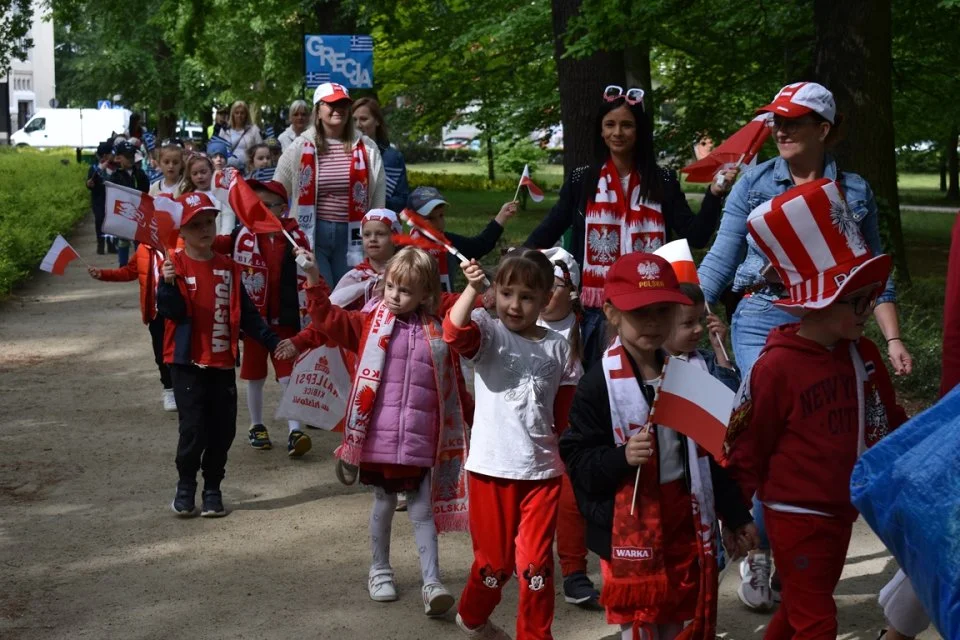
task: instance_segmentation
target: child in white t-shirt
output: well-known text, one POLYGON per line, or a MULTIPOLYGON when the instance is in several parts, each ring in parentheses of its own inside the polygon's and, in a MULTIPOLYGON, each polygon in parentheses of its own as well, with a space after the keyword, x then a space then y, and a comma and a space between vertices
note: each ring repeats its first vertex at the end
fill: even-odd
POLYGON ((550 638, 554 607, 552 548, 564 467, 559 455, 558 434, 566 426, 567 413, 580 368, 564 336, 536 323, 550 299, 554 279, 552 263, 538 250, 522 250, 509 253, 501 262, 494 284, 498 319, 491 318, 484 310, 472 311, 485 282, 484 272, 474 260, 462 267, 469 284, 444 321, 444 338, 455 351, 474 362, 476 407, 467 465, 470 502, 470 527, 475 559, 460 601, 457 625, 472 637, 503 637, 503 633, 488 619, 501 599, 501 590, 515 570, 521 582, 516 638, 550 638))

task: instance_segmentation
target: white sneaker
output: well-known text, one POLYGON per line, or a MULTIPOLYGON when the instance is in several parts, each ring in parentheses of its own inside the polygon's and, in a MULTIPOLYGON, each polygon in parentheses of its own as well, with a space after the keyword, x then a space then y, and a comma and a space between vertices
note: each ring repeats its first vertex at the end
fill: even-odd
POLYGON ((443 616, 453 606, 455 599, 445 587, 439 583, 432 583, 423 586, 421 591, 424 604, 424 609, 426 616, 433 617, 443 616))
POLYGON ((737 591, 739 599, 749 608, 758 611, 769 611, 774 605, 773 597, 770 587, 771 563, 768 551, 751 552, 741 563, 740 571, 741 577, 741 583, 737 591))
POLYGON ((489 620, 485 624, 480 627, 472 629, 467 626, 462 619, 459 612, 456 617, 456 623, 459 628, 466 633, 469 637, 484 640, 513 640, 505 631, 489 620))
POLYGON ((370 574, 368 582, 368 589, 371 599, 378 602, 392 602, 398 599, 397 593, 393 578, 394 575, 392 570, 378 570, 370 574))
POLYGON ((177 412, 177 407, 173 389, 164 389, 162 393, 162 398, 163 410, 169 412, 177 412))

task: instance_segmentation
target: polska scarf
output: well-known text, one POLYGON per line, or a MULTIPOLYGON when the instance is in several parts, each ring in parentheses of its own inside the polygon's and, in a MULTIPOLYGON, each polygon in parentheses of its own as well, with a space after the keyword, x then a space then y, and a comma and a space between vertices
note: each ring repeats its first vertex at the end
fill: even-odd
MULTIPOLYGON (((443 340, 442 327, 436 319, 422 314, 421 320, 431 351, 434 377, 440 397, 438 443, 431 490, 434 519, 438 532, 468 531, 467 490, 464 466, 467 450, 467 431, 458 391, 460 371, 457 360, 443 340)), ((360 342, 359 361, 347 405, 347 413, 342 444, 334 453, 338 458, 352 465, 359 466, 384 368, 388 344, 392 335, 396 318, 387 308, 385 303, 380 301, 372 311, 360 342)))
MULTIPOLYGON (((630 475, 618 490, 615 499, 610 561, 611 577, 603 584, 602 601, 607 608, 655 607, 666 599, 669 584, 663 557, 664 544, 661 525, 659 467, 659 452, 654 438, 654 457, 641 468, 636 512, 630 515, 633 498, 634 475, 630 475)), ((712 640, 715 636, 717 588, 717 570, 714 501, 709 457, 698 450, 696 443, 688 438, 687 444, 691 491, 691 512, 697 537, 697 549, 700 570, 698 599, 695 618, 678 637, 687 640, 712 640)), ((628 356, 618 337, 603 355, 602 364, 609 397, 614 440, 617 446, 622 446, 645 426, 650 415, 650 407, 641 391, 628 356)), ((634 639, 639 638, 639 624, 634 624, 634 639)))
MULTIPOLYGON (((260 249, 257 235, 244 226, 237 235, 233 256, 234 260, 241 268, 241 279, 248 295, 264 318, 269 322, 276 319, 266 317, 270 294, 267 264, 260 249)), ((306 326, 309 321, 305 288, 306 276, 298 264, 296 269, 299 312, 301 328, 306 326)), ((282 219, 283 225, 301 248, 310 249, 310 244, 308 238, 292 219, 282 219)))
POLYGON ((361 308, 374 296, 374 290, 379 281, 382 274, 374 269, 369 260, 365 259, 344 275, 329 296, 332 303, 344 309, 361 308), (355 304, 359 301, 359 305, 355 304))
POLYGON ((627 193, 623 192, 617 169, 609 158, 600 171, 596 194, 592 200, 588 200, 585 213, 585 255, 583 261, 583 272, 581 297, 584 307, 601 307, 603 303, 603 288, 607 270, 620 256, 639 251, 651 253, 666 242, 666 230, 660 204, 639 199, 640 177, 636 170, 631 173, 627 193))
MULTIPOLYGON (((349 265, 355 265, 362 261, 363 257, 361 227, 363 218, 369 207, 369 175, 366 150, 362 140, 358 140, 352 150, 349 178, 350 205, 348 213, 348 236, 347 259, 349 265)), ((299 185, 297 199, 297 219, 300 227, 310 240, 312 250, 316 222, 317 180, 317 165, 316 146, 308 141, 303 144, 300 160, 299 185)))

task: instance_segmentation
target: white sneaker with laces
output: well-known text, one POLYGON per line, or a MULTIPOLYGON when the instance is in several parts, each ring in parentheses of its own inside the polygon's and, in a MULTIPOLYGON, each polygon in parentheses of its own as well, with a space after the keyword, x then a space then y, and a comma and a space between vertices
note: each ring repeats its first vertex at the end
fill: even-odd
POLYGON ((163 410, 169 412, 177 412, 177 407, 173 389, 164 389, 162 393, 162 398, 163 410))
POLYGON ((389 602, 396 601, 398 597, 395 585, 393 579, 394 575, 392 570, 379 570, 371 572, 368 582, 368 589, 371 599, 378 602, 389 602))
POLYGON ((513 640, 505 631, 489 620, 485 624, 480 627, 472 629, 467 626, 462 619, 459 612, 456 617, 456 625, 470 637, 480 640, 513 640))
POLYGON ((768 611, 774 606, 773 595, 770 588, 771 562, 768 550, 753 552, 741 562, 740 572, 741 576, 741 583, 737 591, 739 599, 749 608, 758 611, 768 611))
POLYGON ((436 617, 444 615, 453 606, 455 599, 445 587, 439 583, 433 583, 422 586, 422 595, 425 614, 429 617, 436 617))

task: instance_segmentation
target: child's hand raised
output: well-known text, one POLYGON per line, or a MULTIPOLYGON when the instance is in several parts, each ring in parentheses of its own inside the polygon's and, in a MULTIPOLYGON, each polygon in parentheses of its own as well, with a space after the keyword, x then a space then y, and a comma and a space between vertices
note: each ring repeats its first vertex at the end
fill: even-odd
POLYGON ((162 275, 164 279, 167 284, 174 284, 176 276, 176 272, 173 264, 168 257, 164 262, 162 266, 162 275))
POLYGON ((628 464, 632 466, 639 466, 649 461, 653 454, 653 437, 646 428, 641 431, 630 438, 625 446, 625 455, 628 464))
POLYGON ((476 292, 481 293, 486 287, 488 283, 484 271, 474 258, 469 261, 461 263, 461 268, 465 276, 468 281, 468 285, 475 289, 476 292))
POLYGON ((718 316, 712 313, 707 313, 707 329, 713 344, 718 338, 721 343, 725 343, 728 333, 728 327, 718 316))
POLYGON ((504 204, 501 208, 495 219, 497 223, 503 226, 517 213, 519 205, 518 201, 511 201, 504 204))
POLYGON ((312 286, 318 284, 321 278, 318 266, 317 266, 314 254, 308 250, 301 247, 296 247, 296 259, 297 263, 305 273, 307 277, 308 284, 312 286))
POLYGON ((88 274, 93 278, 99 280, 101 279, 101 274, 102 270, 96 267, 88 266, 87 269, 88 274))

